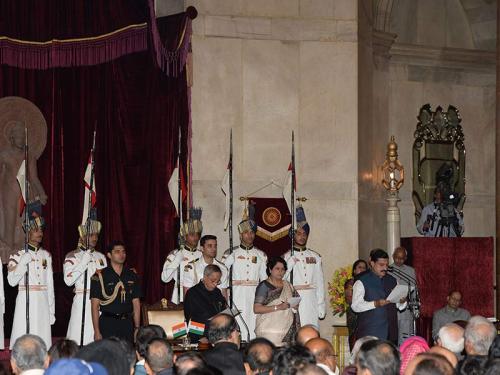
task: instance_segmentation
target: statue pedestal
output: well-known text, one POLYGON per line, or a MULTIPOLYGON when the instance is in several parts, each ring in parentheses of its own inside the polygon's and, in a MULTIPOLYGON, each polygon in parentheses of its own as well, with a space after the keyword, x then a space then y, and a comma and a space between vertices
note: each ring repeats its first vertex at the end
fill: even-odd
POLYGON ((400 211, 398 206, 399 198, 397 190, 396 192, 389 192, 386 200, 388 203, 386 218, 387 222, 387 251, 391 258, 395 249, 400 246, 400 234, 401 230, 400 227, 400 211))

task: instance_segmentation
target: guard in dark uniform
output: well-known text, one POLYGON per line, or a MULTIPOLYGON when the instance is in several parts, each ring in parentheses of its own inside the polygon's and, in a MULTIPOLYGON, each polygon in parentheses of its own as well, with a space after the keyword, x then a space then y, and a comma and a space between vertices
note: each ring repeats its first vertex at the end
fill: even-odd
POLYGON ((120 242, 114 242, 108 248, 106 254, 110 261, 108 267, 96 272, 92 277, 90 295, 92 303, 92 318, 95 334, 95 340, 115 336, 134 342, 134 331, 139 328, 140 320, 140 300, 142 294, 138 278, 136 273, 128 268, 124 267, 126 256, 124 244, 120 242), (99 310, 101 313, 99 317, 99 310))

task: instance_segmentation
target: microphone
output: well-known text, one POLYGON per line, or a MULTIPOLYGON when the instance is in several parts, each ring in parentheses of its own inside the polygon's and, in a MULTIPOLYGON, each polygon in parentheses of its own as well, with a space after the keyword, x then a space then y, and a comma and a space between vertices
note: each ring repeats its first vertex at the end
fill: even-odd
MULTIPOLYGON (((249 328, 242 315, 241 312, 234 302, 234 300, 233 299, 233 304, 236 309, 240 312, 239 315, 243 324, 246 329, 247 333, 247 343, 251 342, 250 341, 250 333, 249 328)), ((232 316, 236 321, 236 317, 233 312, 231 308, 229 308, 230 311, 232 316)))
POLYGON ((406 281, 411 284, 415 284, 415 286, 417 282, 416 279, 411 276, 403 271, 393 266, 389 266, 388 268, 389 272, 393 273, 406 281))

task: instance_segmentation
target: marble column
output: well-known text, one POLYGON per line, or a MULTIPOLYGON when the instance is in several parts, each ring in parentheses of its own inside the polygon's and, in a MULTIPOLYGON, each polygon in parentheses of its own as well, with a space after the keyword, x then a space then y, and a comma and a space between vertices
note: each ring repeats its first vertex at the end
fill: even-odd
POLYGON ((395 249, 400 246, 401 233, 400 210, 398 206, 400 199, 397 192, 393 193, 389 192, 386 200, 388 203, 386 214, 387 222, 387 251, 391 257, 395 249))

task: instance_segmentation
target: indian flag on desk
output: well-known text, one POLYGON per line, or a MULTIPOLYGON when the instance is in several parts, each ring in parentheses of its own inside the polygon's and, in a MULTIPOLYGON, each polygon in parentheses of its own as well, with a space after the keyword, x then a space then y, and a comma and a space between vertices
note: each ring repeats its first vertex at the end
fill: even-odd
POLYGON ((176 339, 185 335, 189 332, 195 334, 200 335, 204 335, 205 325, 194 321, 190 321, 189 325, 186 324, 186 322, 179 323, 173 326, 172 325, 172 330, 173 338, 176 339))

